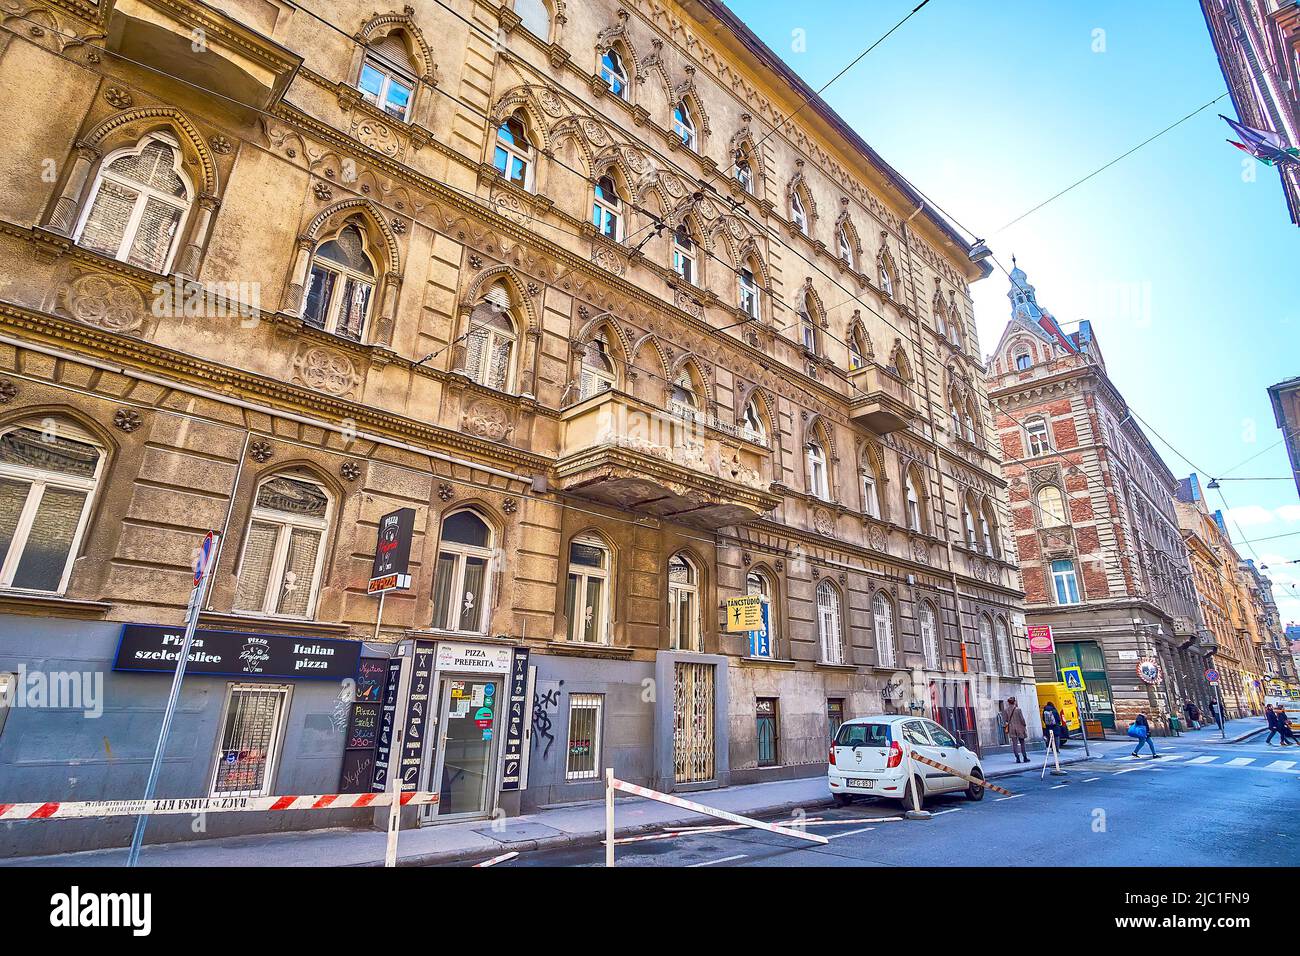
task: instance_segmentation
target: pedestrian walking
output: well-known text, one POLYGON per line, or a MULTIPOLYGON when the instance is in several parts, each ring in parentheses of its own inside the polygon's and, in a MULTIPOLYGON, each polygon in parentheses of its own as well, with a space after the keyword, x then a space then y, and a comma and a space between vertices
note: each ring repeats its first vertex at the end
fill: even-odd
POLYGON ((1056 747, 1058 751, 1064 746, 1066 729, 1063 718, 1052 701, 1048 701, 1042 711, 1044 734, 1045 741, 1050 737, 1055 737, 1056 747))
POLYGON ((1199 720, 1200 713, 1199 709, 1194 702, 1189 700, 1184 707, 1185 714, 1190 728, 1198 731, 1201 727, 1199 720))
POLYGON ((1017 763, 1023 762, 1028 763, 1025 741, 1027 734, 1027 725, 1023 714, 1014 697, 1009 697, 1005 711, 1007 733, 1017 763))
POLYGON ((1135 758, 1139 757, 1139 752, 1143 743, 1147 744, 1153 758, 1158 756, 1155 750, 1151 734, 1151 729, 1145 713, 1139 713, 1128 729, 1128 736, 1135 738, 1137 742, 1132 755, 1135 758))
MULTIPOLYGON (((1280 733, 1277 716, 1272 705, 1270 704, 1265 707, 1268 732, 1265 741, 1266 745, 1272 746, 1273 737, 1280 733)), ((1286 746, 1286 740, 1284 735, 1282 738, 1281 745, 1286 746)))
POLYGON ((1224 727, 1224 719, 1221 707, 1216 699, 1210 700, 1210 709, 1211 717, 1218 728, 1222 731, 1224 727))
POLYGON ((1283 706, 1279 705, 1274 708, 1277 725, 1277 728, 1281 735, 1281 740, 1282 746, 1286 746, 1289 742, 1295 745, 1300 745, 1300 741, 1293 732, 1290 719, 1283 706))

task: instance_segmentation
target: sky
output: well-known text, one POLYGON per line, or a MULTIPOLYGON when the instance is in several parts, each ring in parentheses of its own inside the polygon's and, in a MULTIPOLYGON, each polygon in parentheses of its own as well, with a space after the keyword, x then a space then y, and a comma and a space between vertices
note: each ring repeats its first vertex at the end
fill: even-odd
MULTIPOLYGON (((1231 132, 1217 114, 1236 116, 1227 97, 1014 225, 1011 221, 1227 90, 1202 15, 1194 0, 1098 0, 1085 4, 1031 0, 932 0, 822 95, 881 155, 960 224, 985 239, 1007 270, 1013 253, 1037 291, 1037 298, 1069 331, 1081 318, 1090 320, 1111 377, 1176 476, 1286 479, 1222 482, 1222 492, 1206 491, 1210 510, 1225 509, 1239 553, 1269 567, 1283 622, 1300 622, 1300 561, 1300 517, 1300 501, 1265 389, 1300 372, 1300 298, 1294 291, 1300 260, 1300 229, 1290 223, 1277 174, 1226 143, 1231 132)), ((728 0, 730 7, 814 88, 819 88, 915 7, 918 0, 790 3, 770 0, 728 0)), ((973 288, 980 345, 987 356, 1009 318, 1006 274, 997 269, 973 288)))

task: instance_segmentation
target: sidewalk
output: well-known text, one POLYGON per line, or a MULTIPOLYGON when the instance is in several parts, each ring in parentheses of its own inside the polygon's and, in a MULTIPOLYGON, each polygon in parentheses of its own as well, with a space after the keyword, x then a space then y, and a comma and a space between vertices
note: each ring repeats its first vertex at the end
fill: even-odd
MULTIPOLYGON (((480 861, 506 852, 600 843, 604 838, 604 802, 592 801, 501 820, 495 832, 491 821, 482 820, 401 831, 398 859, 401 865, 425 865, 480 861)), ((340 828, 151 845, 143 847, 140 865, 161 867, 382 866, 387 835, 380 831, 340 828)), ((758 816, 821 808, 832 804, 824 776, 737 786, 685 795, 695 802, 745 815, 758 816)), ((621 795, 617 798, 616 837, 630 836, 672 825, 702 823, 703 816, 646 799, 621 795)), ((126 848, 0 860, 0 866, 115 867, 125 864, 126 848)), ((990 755, 982 764, 989 779, 1041 771, 1044 753, 1040 748, 1026 764, 1015 764, 1010 753, 990 755)), ((1062 765, 1085 759, 1083 744, 1074 740, 1061 755, 1062 765)), ((1093 756, 1114 749, 1109 745, 1130 746, 1128 740, 1093 742, 1093 756)))
MULTIPOLYGON (((1248 738, 1267 729, 1266 719, 1262 717, 1250 717, 1226 721, 1223 736, 1212 722, 1198 730, 1184 731, 1180 739, 1205 745, 1242 742, 1248 738)), ((1159 740, 1171 740, 1176 738, 1155 738, 1159 740)))

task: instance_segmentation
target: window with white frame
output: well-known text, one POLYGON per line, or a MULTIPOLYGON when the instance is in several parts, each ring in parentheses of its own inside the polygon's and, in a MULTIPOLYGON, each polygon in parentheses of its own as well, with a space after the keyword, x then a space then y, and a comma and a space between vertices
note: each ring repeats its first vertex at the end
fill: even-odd
POLYGON ((861 328, 855 325, 850 332, 848 347, 850 372, 866 366, 869 352, 861 328))
POLYGON ((258 488, 239 567, 234 608, 240 611, 289 617, 308 618, 313 612, 324 554, 323 543, 328 526, 330 499, 320 484, 303 476, 286 474, 267 478, 258 488))
POLYGON ((522 25, 535 36, 543 41, 550 41, 551 16, 550 11, 544 0, 514 0, 514 10, 519 16, 522 25))
POLYGON ((851 268, 855 268, 856 266, 854 254, 849 235, 847 229, 841 224, 836 231, 837 247, 839 258, 843 261, 851 268))
POLYGON ((1015 368, 1020 371, 1027 370, 1032 366, 1032 360, 1029 352, 1020 352, 1015 355, 1015 368))
POLYGON ((991 557, 997 556, 994 533, 995 524, 991 516, 990 507, 986 504, 980 515, 980 529, 984 552, 991 557))
POLYGON ((92 502, 104 456, 88 435, 69 425, 48 420, 40 423, 21 424, 0 434, 0 588, 60 594, 65 590, 82 536, 88 523, 92 502))
POLYGON ((815 325, 810 315, 806 312, 801 313, 800 329, 801 339, 803 347, 809 352, 815 354, 817 351, 817 341, 815 325))
POLYGON ((674 272, 687 282, 695 285, 697 280, 695 244, 685 226, 678 226, 673 235, 672 264, 674 272))
POLYGON ((977 548, 977 538, 973 510, 974 506, 969 496, 964 499, 962 515, 963 526, 965 534, 965 542, 968 547, 973 550, 977 548))
POLYGON ((1066 512, 1063 498, 1061 492, 1056 486, 1046 485, 1038 491, 1036 500, 1042 527, 1057 527, 1067 524, 1066 512))
POLYGON ((614 365, 608 353, 606 342, 601 336, 587 343, 583 348, 583 356, 581 361, 579 391, 580 398, 584 400, 605 391, 615 389, 617 380, 614 365))
POLYGON ((1080 596, 1074 562, 1066 559, 1052 561, 1051 566, 1051 574, 1056 603, 1060 605, 1070 605, 1080 603, 1080 596))
POLYGON ((815 590, 817 619, 817 626, 822 662, 832 664, 844 664, 844 644, 842 631, 839 593, 832 584, 824 580, 817 585, 815 590))
POLYGON ((689 419, 694 419, 699 408, 694 386, 687 371, 682 371, 673 382, 669 396, 669 411, 678 416, 689 419))
POLYGON ((913 531, 920 532, 924 531, 921 506, 921 499, 914 473, 910 471, 906 474, 905 485, 905 498, 907 521, 908 528, 913 531))
POLYGON ((700 645, 700 613, 699 574, 694 562, 686 555, 679 553, 672 556, 668 563, 668 594, 671 648, 675 650, 698 651, 702 649, 700 645))
POLYGON ((600 76, 614 95, 624 100, 628 99, 628 73, 622 57, 616 48, 611 48, 602 55, 600 63, 600 76))
POLYGON ((882 592, 877 592, 873 598, 872 607, 877 649, 877 666, 888 668, 895 667, 897 658, 894 635, 894 616, 892 603, 882 592))
POLYGON ((524 122, 519 113, 515 113, 498 127, 493 159, 494 168, 505 178, 520 188, 531 191, 533 184, 532 174, 534 149, 529 139, 524 122))
POLYGON ((749 440, 757 444, 766 445, 768 441, 767 430, 757 399, 751 397, 744 407, 742 427, 742 434, 749 440))
POLYGON ((1050 449, 1049 435, 1046 421, 1042 418, 1033 418, 1024 423, 1028 439, 1029 452, 1031 456, 1037 456, 1047 453, 1050 449))
POLYGON ((376 43, 368 47, 357 85, 364 99, 398 120, 405 121, 409 120, 415 82, 413 64, 400 30, 395 30, 376 43))
POLYGON ((791 194, 791 217, 792 221, 801 234, 808 235, 808 220, 802 199, 797 188, 791 194))
POLYGON ((367 251, 364 234, 356 224, 348 224, 334 238, 321 242, 313 253, 302 310, 304 322, 327 332, 355 341, 361 341, 372 304, 376 281, 375 267, 367 251))
POLYGON ((443 520, 434 583, 433 604, 434 614, 432 626, 437 629, 470 634, 481 634, 486 631, 494 553, 492 530, 484 519, 474 511, 466 509, 452 513, 443 520))
POLYGON ((825 451, 818 439, 812 439, 807 446, 808 489, 809 493, 824 500, 829 500, 830 495, 829 488, 827 462, 825 451))
POLYGON ((599 178, 594 187, 592 214, 592 223, 598 233, 615 242, 621 241, 623 233, 622 214, 622 201, 618 194, 616 186, 612 178, 607 175, 599 178))
POLYGON ((1014 671, 1009 631, 1006 621, 1000 617, 995 620, 995 638, 1000 666, 1000 672, 1005 675, 1011 675, 1014 671))
POLYGON ((738 305, 742 312, 754 319, 759 318, 759 299, 760 291, 752 267, 746 266, 739 271, 738 278, 738 305))
POLYGON ((570 695, 569 720, 567 739, 566 780, 597 780, 601 771, 601 742, 603 695, 587 693, 575 693, 570 695))
POLYGON ((755 569, 746 574, 746 592, 748 596, 760 598, 762 628, 749 632, 750 644, 750 657, 773 658, 776 654, 776 621, 774 596, 775 592, 772 582, 765 571, 755 569))
POLYGON ((967 441, 973 444, 976 442, 975 417, 973 404, 968 401, 965 406, 963 422, 964 426, 964 434, 967 441))
POLYGON ((885 261, 882 258, 879 267, 880 286, 885 295, 893 297, 894 292, 894 284, 893 277, 885 261))
POLYGON ((291 685, 259 684, 229 684, 225 703, 219 747, 214 764, 210 791, 212 796, 264 796, 274 792, 275 776, 289 708, 291 685))
POLYGON ((116 151, 105 158, 97 175, 73 240, 82 247, 154 273, 167 274, 175 257, 176 247, 194 195, 190 182, 182 170, 182 155, 178 142, 166 134, 156 133, 145 137, 134 147, 116 151))
POLYGON ((921 642, 926 669, 936 670, 939 668, 939 644, 937 618, 932 605, 928 602, 924 602, 919 606, 918 619, 921 642))
POLYGON ((465 340, 465 375, 479 384, 499 391, 508 392, 513 390, 514 352, 517 341, 516 328, 508 310, 509 298, 504 286, 498 284, 490 290, 485 300, 471 312, 465 340))
POLYGON ((875 474, 869 471, 862 474, 863 506, 864 513, 873 518, 879 519, 881 515, 879 491, 875 474))
POLYGON ((735 177, 737 181, 746 192, 752 195, 754 191, 754 176, 752 167, 749 161, 742 153, 738 155, 735 164, 735 177))
POLYGON ((610 552, 601 539, 593 535, 583 535, 573 539, 570 544, 566 604, 569 640, 582 643, 608 643, 610 552))
POLYGON ((934 314, 934 318, 935 328, 939 335, 947 338, 947 327, 943 311, 941 305, 937 305, 934 314))
POLYGON ((978 632, 985 673, 994 674, 999 672, 999 667, 996 647, 993 639, 992 624, 987 615, 981 615, 978 622, 978 632))
POLYGON ((698 149, 696 127, 689 105, 685 100, 679 100, 673 109, 673 130, 687 148, 694 150, 698 149))

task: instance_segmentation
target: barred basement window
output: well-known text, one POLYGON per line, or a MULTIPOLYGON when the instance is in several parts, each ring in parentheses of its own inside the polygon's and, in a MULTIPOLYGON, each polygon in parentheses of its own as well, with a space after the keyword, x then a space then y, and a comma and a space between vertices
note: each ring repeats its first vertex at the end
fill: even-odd
POLYGON ((566 769, 566 780, 590 780, 599 778, 601 763, 601 718, 603 706, 603 696, 598 694, 571 694, 566 769))
POLYGON ((280 475, 264 481, 258 490, 240 564, 234 608, 241 611, 301 618, 310 617, 314 605, 323 556, 322 540, 328 524, 329 498, 320 485, 298 476, 280 475))
POLYGON ((777 766, 779 762, 778 705, 777 698, 756 698, 756 725, 757 763, 759 767, 777 766))
POLYGON ((271 793, 282 740, 291 689, 289 685, 231 684, 229 690, 222 722, 223 727, 220 748, 216 756, 211 787, 211 796, 264 796, 271 793))
POLYGON ((86 434, 63 424, 44 425, 41 431, 33 427, 17 427, 0 434, 0 588, 60 593, 66 588, 73 561, 89 518, 90 508, 103 458, 86 434))

